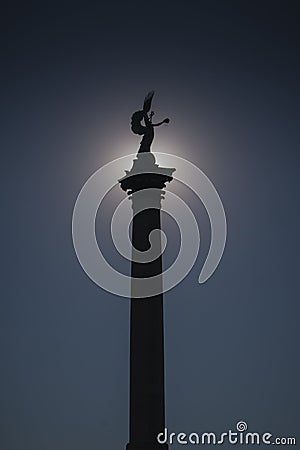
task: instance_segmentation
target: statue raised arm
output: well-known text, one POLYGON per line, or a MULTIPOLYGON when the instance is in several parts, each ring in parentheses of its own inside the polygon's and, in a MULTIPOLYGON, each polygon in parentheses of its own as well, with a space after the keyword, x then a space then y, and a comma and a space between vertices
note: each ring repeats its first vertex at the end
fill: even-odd
POLYGON ((151 145, 153 141, 154 137, 154 127, 160 126, 164 123, 169 123, 170 120, 167 118, 160 122, 156 123, 152 123, 153 111, 149 112, 151 108, 152 100, 154 95, 154 91, 150 91, 146 96, 144 100, 143 110, 137 111, 132 115, 131 122, 131 130, 136 134, 143 136, 138 153, 149 152, 151 151, 151 145), (145 125, 141 125, 143 120, 145 125))

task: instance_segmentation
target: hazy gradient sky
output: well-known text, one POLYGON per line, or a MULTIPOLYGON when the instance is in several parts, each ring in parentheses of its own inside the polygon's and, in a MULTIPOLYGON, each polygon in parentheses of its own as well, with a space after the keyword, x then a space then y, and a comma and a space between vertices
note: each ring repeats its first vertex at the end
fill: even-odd
MULTIPOLYGON (((223 200, 228 219, 228 242, 220 268, 205 285, 199 286, 197 280, 209 241, 209 228, 203 208, 190 192, 182 192, 200 221, 204 243, 194 269, 184 281, 165 296, 167 425, 173 431, 225 431, 239 420, 246 420, 252 431, 270 432, 278 436, 296 436, 299 429, 299 181, 299 46, 299 1, 203 1, 195 2, 38 2, 8 2, 1 8, 2 202, 2 246, 0 450, 123 450, 127 441, 129 302, 103 291, 91 282, 79 266, 72 246, 71 220, 74 203, 85 180, 98 168, 112 159, 136 151, 140 140, 130 132, 130 115, 141 106, 145 94, 151 89, 157 90, 153 105, 157 119, 170 116, 171 124, 157 131, 153 149, 181 155, 200 167, 215 184, 223 200)), ((118 260, 105 235, 113 202, 109 200, 97 220, 98 237, 113 260, 118 260)), ((173 223, 167 226, 176 249, 178 237, 173 223)), ((124 198, 124 193, 116 187, 114 201, 124 198)))

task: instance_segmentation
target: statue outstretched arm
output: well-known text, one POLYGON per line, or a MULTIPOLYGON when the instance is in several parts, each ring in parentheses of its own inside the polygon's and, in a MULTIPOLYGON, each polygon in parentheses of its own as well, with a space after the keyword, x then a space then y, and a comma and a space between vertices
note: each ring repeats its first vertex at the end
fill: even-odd
POLYGON ((159 126, 165 123, 169 123, 171 121, 169 120, 171 119, 167 118, 162 121, 157 123, 155 123, 151 124, 155 127, 159 126))

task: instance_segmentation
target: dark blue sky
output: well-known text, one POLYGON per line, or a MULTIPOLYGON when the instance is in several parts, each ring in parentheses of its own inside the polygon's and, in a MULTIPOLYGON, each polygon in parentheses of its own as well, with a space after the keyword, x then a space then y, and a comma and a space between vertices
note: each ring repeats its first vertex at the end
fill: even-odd
MULTIPOLYGON (((201 206, 189 192, 185 194, 203 225, 204 244, 194 269, 184 281, 165 296, 167 424, 174 431, 225 431, 241 419, 246 420, 253 431, 269 432, 279 436, 296 436, 299 405, 299 285, 299 60, 299 4, 295 1, 232 1, 139 3, 113 2, 105 4, 93 2, 6 3, 1 9, 2 203, 2 240, 1 353, 0 450, 111 450, 123 448, 127 442, 128 356, 129 302, 103 291, 91 282, 80 268, 72 246, 71 220, 74 203, 84 181, 98 168, 112 159, 136 151, 140 141, 130 132, 130 115, 141 106, 144 95, 151 89, 156 89, 154 108, 158 118, 171 117, 171 124, 157 132, 154 149, 183 156, 199 166, 213 181, 223 199, 228 221, 228 242, 220 267, 206 285, 198 286, 197 281, 209 240, 207 220, 201 206)), ((106 239, 100 215, 98 222, 99 241, 106 239)))

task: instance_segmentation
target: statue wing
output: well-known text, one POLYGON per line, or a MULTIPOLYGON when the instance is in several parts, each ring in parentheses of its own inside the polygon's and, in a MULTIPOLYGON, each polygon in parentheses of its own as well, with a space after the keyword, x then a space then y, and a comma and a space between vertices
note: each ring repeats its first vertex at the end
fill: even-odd
POLYGON ((150 91, 146 96, 144 100, 143 112, 148 113, 150 111, 151 107, 152 100, 154 95, 154 91, 150 91))
POLYGON ((146 126, 145 128, 141 123, 144 117, 144 111, 137 111, 132 115, 131 120, 131 130, 136 134, 141 135, 145 134, 146 130, 146 126))

